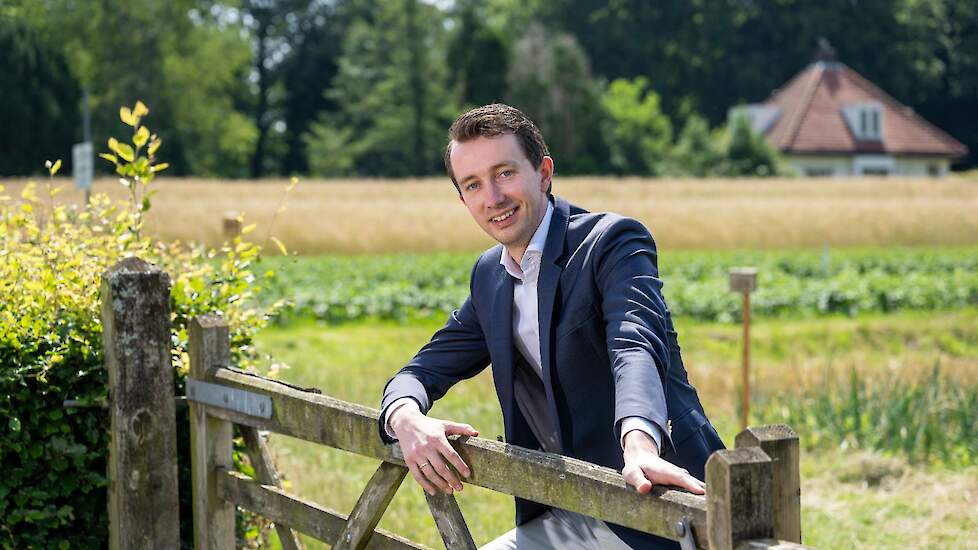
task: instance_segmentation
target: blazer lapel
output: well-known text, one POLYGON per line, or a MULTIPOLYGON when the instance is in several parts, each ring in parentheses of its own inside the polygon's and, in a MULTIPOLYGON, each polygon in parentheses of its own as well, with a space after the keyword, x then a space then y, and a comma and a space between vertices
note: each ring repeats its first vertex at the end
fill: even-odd
MULTIPOLYGON (((552 416, 560 425, 552 384, 553 328, 555 299, 563 266, 559 262, 563 257, 566 234, 569 222, 569 204, 565 201, 556 197, 554 201, 554 211, 541 261, 540 272, 537 288, 538 296, 538 315, 541 352, 542 377, 552 416)), ((563 449, 562 430, 558 426, 558 436, 561 440, 561 446, 563 449)))
MULTIPOLYGON (((497 263, 495 267, 496 273, 493 278, 497 283, 494 289, 493 304, 491 316, 492 338, 489 344, 492 361, 493 378, 503 411, 505 433, 513 434, 513 406, 515 402, 513 388, 513 353, 514 347, 512 329, 513 324, 512 317, 514 280, 501 265, 497 263)), ((501 247, 501 253, 506 253, 505 249, 501 247)))

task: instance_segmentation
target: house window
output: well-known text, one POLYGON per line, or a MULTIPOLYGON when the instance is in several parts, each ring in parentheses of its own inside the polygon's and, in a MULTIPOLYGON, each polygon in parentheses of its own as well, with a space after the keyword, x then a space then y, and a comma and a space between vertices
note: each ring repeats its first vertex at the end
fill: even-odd
POLYGON ((887 176, 890 172, 888 168, 880 166, 867 166, 862 168, 862 175, 881 176, 887 176))
POLYGON ((860 130, 857 136, 861 139, 880 139, 880 118, 881 114, 879 106, 872 105, 860 107, 860 130))
POLYGON ((828 177, 833 176, 834 173, 832 167, 805 167, 804 172, 805 176, 810 177, 828 177))
POLYGON ((883 113, 881 104, 874 102, 864 103, 850 104, 843 107, 844 116, 852 134, 858 140, 882 140, 883 113))

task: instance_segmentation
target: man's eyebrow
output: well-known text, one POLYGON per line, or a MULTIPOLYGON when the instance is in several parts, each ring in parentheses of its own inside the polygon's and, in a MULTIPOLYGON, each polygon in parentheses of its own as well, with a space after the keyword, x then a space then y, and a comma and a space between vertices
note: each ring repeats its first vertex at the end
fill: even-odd
MULTIPOLYGON (((502 162, 501 162, 494 165, 489 168, 489 172, 494 172, 504 167, 512 167, 518 165, 517 161, 511 160, 507 160, 502 162)), ((466 176, 459 180, 460 184, 464 184, 470 180, 477 177, 476 174, 471 174, 466 176)))

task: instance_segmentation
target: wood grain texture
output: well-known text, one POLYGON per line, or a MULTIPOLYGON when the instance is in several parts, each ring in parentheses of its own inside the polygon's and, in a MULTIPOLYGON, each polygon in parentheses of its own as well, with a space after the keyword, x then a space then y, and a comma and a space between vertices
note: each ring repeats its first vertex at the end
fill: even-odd
POLYGON ((787 425, 779 424, 748 428, 736 436, 735 443, 736 448, 749 447, 759 447, 771 458, 773 474, 774 521, 774 538, 786 541, 801 543, 801 526, 800 475, 799 468, 800 452, 798 435, 787 425))
POLYGON ((706 465, 708 548, 719 550, 731 550, 740 543, 755 539, 773 537, 773 518, 772 471, 770 458, 758 447, 747 447, 733 450, 718 451, 711 456, 706 465))
MULTIPOLYGON (((460 437, 452 437, 452 445, 472 470, 472 476, 464 481, 499 492, 558 507, 675 540, 675 524, 684 516, 689 517, 698 546, 706 547, 706 502, 704 497, 656 486, 650 494, 641 495, 628 486, 618 471, 568 457, 531 450, 487 439, 460 437)), ((218 369, 207 381, 270 396, 273 403, 273 417, 266 420, 214 407, 208 407, 209 414, 231 421, 402 465, 399 446, 382 444, 377 432, 378 410, 368 407, 297 389, 270 379, 230 369, 218 369)))
POLYGON ((366 547, 376 527, 397 491, 408 471, 406 467, 390 463, 382 462, 371 478, 350 515, 346 526, 334 545, 334 550, 361 550, 366 547))
POLYGON ((145 261, 133 257, 120 261, 103 275, 101 308, 102 342, 109 387, 110 439, 108 473, 109 549, 131 548, 174 549, 179 547, 179 520, 174 389, 170 350, 170 282, 166 273, 145 261))
MULTIPOLYGON (((245 442, 251 462, 255 469, 258 481, 264 485, 270 485, 280 488, 282 487, 271 453, 264 439, 256 428, 245 426, 239 426, 239 430, 245 442)), ((283 550, 300 550, 304 547, 297 533, 284 523, 275 522, 275 528, 283 550)))
MULTIPOLYGON (((292 527, 319 540, 331 544, 335 542, 344 528, 348 518, 343 514, 318 504, 290 494, 277 487, 261 484, 239 472, 217 469, 218 494, 225 499, 274 521, 288 522, 292 527)), ((419 550, 429 548, 378 528, 365 547, 370 550, 419 550)))
POLYGON ((476 550, 476 546, 470 533, 463 515, 453 495, 437 492, 434 496, 426 494, 429 508, 446 548, 454 550, 476 550))
MULTIPOLYGON (((230 422, 210 415, 206 406, 190 400, 193 515, 194 547, 199 550, 233 550, 235 543, 235 521, 234 506, 218 496, 215 475, 216 468, 230 469, 232 465, 232 426, 230 422)), ((193 378, 205 380, 220 366, 228 365, 230 353, 228 327, 223 319, 205 316, 192 319, 189 332, 190 374, 193 378)))

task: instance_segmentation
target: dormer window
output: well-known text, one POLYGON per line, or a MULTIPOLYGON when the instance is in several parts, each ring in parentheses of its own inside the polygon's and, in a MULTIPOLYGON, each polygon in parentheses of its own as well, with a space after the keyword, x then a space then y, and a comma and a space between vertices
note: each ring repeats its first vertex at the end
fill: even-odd
POLYGON ((849 128, 853 135, 857 140, 882 140, 883 115, 882 106, 876 102, 869 102, 867 103, 849 104, 843 107, 843 112, 849 128))

